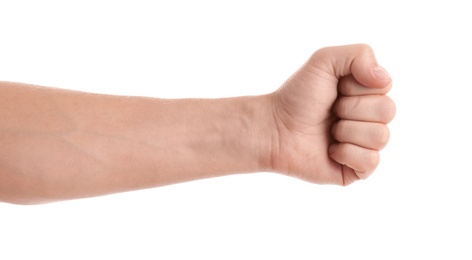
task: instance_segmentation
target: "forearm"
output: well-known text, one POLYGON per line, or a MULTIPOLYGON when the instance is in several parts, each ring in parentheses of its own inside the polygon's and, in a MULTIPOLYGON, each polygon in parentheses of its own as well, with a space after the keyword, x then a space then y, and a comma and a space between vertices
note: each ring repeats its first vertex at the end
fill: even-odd
POLYGON ((7 83, 0 83, 0 175, 0 200, 24 203, 33 203, 101 195, 116 192, 160 186, 180 182, 237 173, 261 171, 268 165, 269 134, 271 118, 267 114, 270 96, 246 97, 207 100, 201 99, 167 100, 139 97, 123 97, 85 93, 7 83))

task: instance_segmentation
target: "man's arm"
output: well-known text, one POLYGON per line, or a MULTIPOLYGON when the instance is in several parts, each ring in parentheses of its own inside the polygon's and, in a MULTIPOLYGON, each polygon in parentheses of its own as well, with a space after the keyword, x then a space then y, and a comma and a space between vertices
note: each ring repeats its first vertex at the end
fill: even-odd
POLYGON ((263 171, 268 160, 268 134, 272 128, 271 119, 266 113, 270 104, 268 96, 231 98, 227 99, 197 99, 165 100, 142 97, 128 97, 92 94, 13 83, 1 82, 0 87, 0 189, 0 200, 21 203, 34 203, 93 196, 129 190, 153 187, 180 182, 235 173, 263 171))
POLYGON ((166 100, 151 98, 102 95, 4 82, 0 84, 0 201, 29 204, 102 195, 236 173, 273 171, 315 183, 345 185, 368 177, 379 163, 379 151, 387 144, 389 132, 386 125, 395 115, 395 105, 386 95, 391 86, 390 76, 378 65, 371 48, 366 45, 349 45, 320 49, 275 92, 262 96, 219 99, 196 99, 166 100))

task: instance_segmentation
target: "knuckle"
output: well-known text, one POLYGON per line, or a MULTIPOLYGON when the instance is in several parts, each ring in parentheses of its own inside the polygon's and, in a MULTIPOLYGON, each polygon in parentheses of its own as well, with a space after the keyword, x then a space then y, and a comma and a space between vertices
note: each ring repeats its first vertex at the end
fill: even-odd
POLYGON ((370 172, 374 170, 378 165, 380 161, 380 156, 378 152, 377 151, 369 150, 369 151, 365 153, 365 160, 367 171, 370 172))
POLYGON ((384 148, 387 144, 390 138, 390 132, 388 127, 384 125, 381 125, 383 126, 377 128, 374 135, 377 141, 377 144, 379 148, 380 149, 384 148))
POLYGON ((387 123, 391 121, 394 117, 396 113, 396 108, 395 104, 391 98, 387 96, 381 96, 381 98, 378 111, 379 111, 379 121, 387 123))
POLYGON ((312 54, 308 61, 308 63, 313 70, 321 72, 326 73, 329 75, 333 75, 334 71, 332 66, 329 65, 332 64, 328 61, 331 59, 333 53, 332 48, 334 47, 325 47, 320 49, 319 49, 312 54))
POLYGON ((369 45, 365 43, 360 43, 358 44, 357 45, 358 50, 359 48, 359 52, 364 53, 372 53, 373 51, 372 47, 369 45))
POLYGON ((383 89, 383 93, 386 94, 392 89, 393 85, 392 81, 391 83, 384 88, 383 89))
POLYGON ((310 63, 314 63, 316 64, 318 60, 323 60, 328 56, 329 58, 330 47, 326 47, 319 49, 314 52, 309 59, 310 63))
POLYGON ((356 45, 358 54, 367 58, 371 60, 375 60, 375 55, 373 49, 370 45, 363 43, 361 43, 356 45))

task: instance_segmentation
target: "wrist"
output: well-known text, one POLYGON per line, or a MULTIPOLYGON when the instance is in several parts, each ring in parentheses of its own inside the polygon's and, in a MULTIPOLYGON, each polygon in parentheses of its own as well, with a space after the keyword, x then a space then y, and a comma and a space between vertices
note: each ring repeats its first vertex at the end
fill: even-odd
POLYGON ((245 104, 242 113, 246 119, 245 120, 245 126, 247 135, 241 137, 245 138, 249 141, 244 152, 244 153, 248 154, 253 161, 251 164, 257 166, 251 171, 255 172, 272 171, 271 153, 273 146, 274 123, 272 109, 273 106, 272 101, 272 97, 271 93, 266 95, 263 95, 251 97, 245 97, 245 104))

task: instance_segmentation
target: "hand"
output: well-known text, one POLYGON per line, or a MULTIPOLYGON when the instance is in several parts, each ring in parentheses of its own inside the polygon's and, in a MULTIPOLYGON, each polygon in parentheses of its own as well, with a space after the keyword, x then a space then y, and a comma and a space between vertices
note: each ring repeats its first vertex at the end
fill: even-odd
POLYGON ((353 45, 324 48, 314 53, 310 59, 276 91, 272 94, 273 116, 276 129, 271 138, 272 147, 270 160, 271 170, 316 183, 325 183, 347 185, 357 180, 367 178, 374 170, 379 162, 379 151, 388 143, 389 131, 386 124, 394 118, 395 106, 392 100, 385 95, 391 88, 391 77, 377 63, 372 49, 364 44, 353 45))

